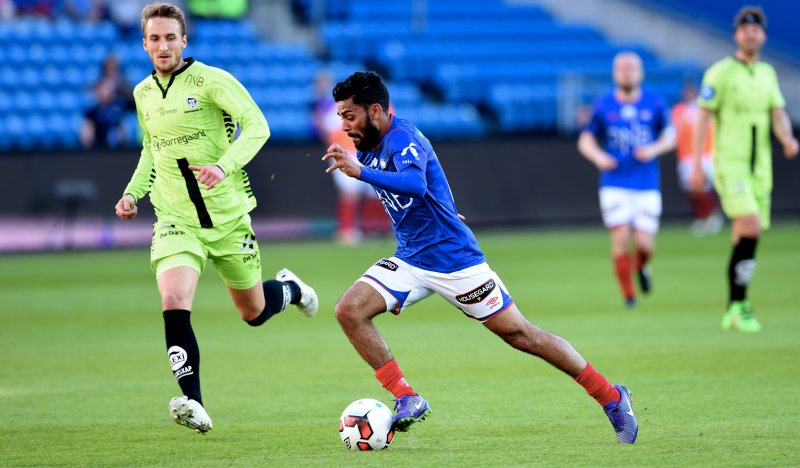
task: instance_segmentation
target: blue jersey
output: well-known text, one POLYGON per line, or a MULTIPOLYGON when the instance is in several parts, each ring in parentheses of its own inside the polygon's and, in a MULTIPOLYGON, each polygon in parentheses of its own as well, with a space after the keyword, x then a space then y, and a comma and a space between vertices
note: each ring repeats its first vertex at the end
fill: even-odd
POLYGON ((652 143, 659 138, 662 132, 671 128, 669 109, 665 100, 661 95, 643 90, 638 102, 626 103, 619 103, 612 92, 607 94, 598 99, 594 106, 591 120, 586 128, 618 163, 617 169, 601 172, 600 179, 600 187, 619 187, 638 190, 658 190, 660 186, 659 158, 643 163, 634 158, 634 150, 638 147, 652 143))
POLYGON ((410 122, 393 116, 388 129, 375 150, 366 152, 358 151, 358 159, 365 167, 385 172, 400 172, 414 165, 424 173, 426 186, 424 196, 414 197, 392 193, 376 185, 372 185, 390 217, 397 240, 395 256, 421 269, 443 273, 449 273, 485 262, 485 258, 473 233, 458 217, 451 191, 440 163, 428 139, 410 122))

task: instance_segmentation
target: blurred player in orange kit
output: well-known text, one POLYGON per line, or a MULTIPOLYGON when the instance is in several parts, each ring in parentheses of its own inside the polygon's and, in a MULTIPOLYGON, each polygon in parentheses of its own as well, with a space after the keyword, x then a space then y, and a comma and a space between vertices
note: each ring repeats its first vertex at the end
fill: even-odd
MULTIPOLYGON (((333 178, 338 194, 336 241, 344 245, 358 245, 366 232, 388 233, 390 226, 383 207, 373 190, 369 186, 347 176, 339 171, 334 171, 333 178)), ((332 78, 329 72, 323 71, 318 74, 316 81, 317 98, 313 107, 313 121, 319 137, 328 147, 333 144, 338 144, 355 158, 356 150, 351 138, 342 130, 340 118, 337 114, 336 104, 331 97, 333 86, 332 78)))
POLYGON ((724 219, 719 207, 718 200, 711 183, 712 177, 713 128, 707 133, 702 146, 702 167, 706 177, 706 182, 700 191, 693 191, 691 186, 690 179, 693 167, 694 140, 698 113, 697 94, 697 87, 692 83, 687 83, 684 87, 682 101, 675 105, 672 111, 672 119, 677 135, 677 168, 680 186, 690 198, 694 220, 691 226, 691 231, 694 236, 714 235, 720 232, 723 225, 724 219))

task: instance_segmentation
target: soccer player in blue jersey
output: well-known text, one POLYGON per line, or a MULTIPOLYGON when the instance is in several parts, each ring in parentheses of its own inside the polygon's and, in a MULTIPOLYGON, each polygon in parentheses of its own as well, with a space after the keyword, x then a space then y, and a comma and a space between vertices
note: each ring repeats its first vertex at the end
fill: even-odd
POLYGON ((505 285, 487 263, 475 237, 457 213, 454 201, 441 165, 428 139, 411 123, 388 113, 390 95, 380 76, 373 72, 357 72, 335 86, 333 93, 342 121, 342 129, 352 138, 357 150, 358 162, 338 145, 331 145, 323 159, 333 161, 327 172, 337 170, 371 185, 383 203, 397 238, 397 247, 394 256, 380 260, 350 287, 336 304, 335 314, 343 330, 359 354, 375 371, 376 379, 396 397, 394 428, 399 431, 407 431, 410 425, 425 418, 431 407, 408 383, 383 338, 374 326, 372 318, 388 310, 395 314, 435 293, 441 296, 469 317, 477 320, 516 349, 540 357, 575 379, 605 410, 621 443, 633 443, 639 429, 631 406, 628 388, 611 383, 582 358, 568 342, 535 326, 521 314, 505 285))
POLYGON ((613 59, 613 78, 617 88, 600 98, 595 103, 591 120, 579 137, 578 148, 582 155, 596 166, 600 172, 599 198, 604 224, 611 236, 611 250, 616 274, 627 306, 634 307, 636 299, 632 279, 632 270, 637 270, 640 288, 645 295, 651 291, 652 285, 649 263, 654 251, 654 239, 658 230, 662 207, 658 156, 674 149, 676 143, 675 132, 671 124, 668 105, 661 95, 641 89, 644 73, 641 58, 635 52, 621 52, 613 59), (635 248, 634 258, 628 253, 632 237, 635 248))

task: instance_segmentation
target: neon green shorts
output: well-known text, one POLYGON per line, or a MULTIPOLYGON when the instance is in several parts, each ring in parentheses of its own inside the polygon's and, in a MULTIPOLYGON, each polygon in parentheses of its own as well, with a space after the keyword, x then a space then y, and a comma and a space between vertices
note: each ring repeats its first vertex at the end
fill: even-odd
POLYGON ((723 210, 730 219, 745 215, 755 214, 759 215, 762 229, 767 230, 770 225, 771 195, 771 185, 762 178, 757 177, 748 171, 734 171, 721 168, 714 171, 714 186, 719 196, 723 210))
POLYGON ((208 259, 212 261, 226 285, 235 289, 248 289, 261 281, 261 272, 260 253, 251 224, 250 216, 246 214, 240 218, 209 229, 185 226, 178 224, 159 221, 155 223, 151 245, 151 267, 157 276, 169 269, 180 266, 186 266, 202 273, 208 259))

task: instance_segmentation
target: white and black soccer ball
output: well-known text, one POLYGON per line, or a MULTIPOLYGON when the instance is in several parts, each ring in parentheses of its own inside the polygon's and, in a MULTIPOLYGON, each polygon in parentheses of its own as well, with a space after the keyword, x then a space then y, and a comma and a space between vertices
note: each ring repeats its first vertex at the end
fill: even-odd
POLYGON ((367 398, 357 400, 347 406, 340 417, 339 426, 339 431, 342 441, 349 449, 358 451, 379 450, 387 448, 393 439, 394 433, 392 427, 393 413, 386 405, 377 400, 367 398))

